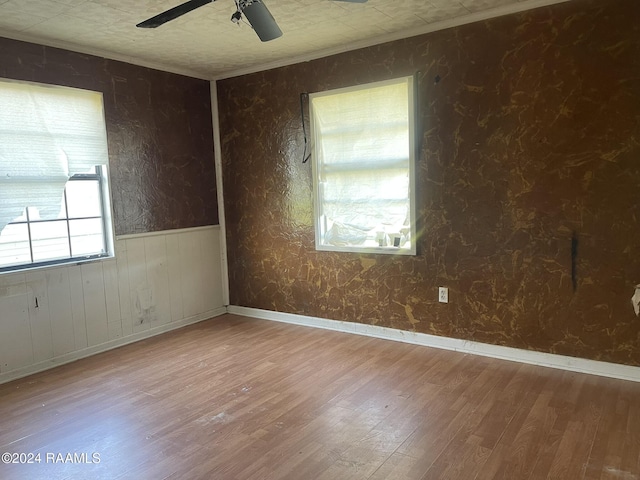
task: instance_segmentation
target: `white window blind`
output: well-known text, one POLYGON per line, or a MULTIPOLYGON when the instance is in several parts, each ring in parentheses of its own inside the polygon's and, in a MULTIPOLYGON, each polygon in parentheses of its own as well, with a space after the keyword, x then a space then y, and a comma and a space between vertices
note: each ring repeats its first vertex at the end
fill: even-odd
POLYGON ((314 178, 316 190, 316 245, 320 249, 356 251, 374 249, 390 253, 414 253, 414 229, 412 201, 413 129, 412 76, 391 81, 311 95, 312 126, 314 141, 314 178))
POLYGON ((0 79, 0 231, 10 222, 20 216, 26 207, 36 207, 42 220, 56 218, 60 212, 65 184, 72 175, 92 171, 96 165, 106 165, 108 160, 106 132, 101 93, 63 87, 17 82, 0 79))

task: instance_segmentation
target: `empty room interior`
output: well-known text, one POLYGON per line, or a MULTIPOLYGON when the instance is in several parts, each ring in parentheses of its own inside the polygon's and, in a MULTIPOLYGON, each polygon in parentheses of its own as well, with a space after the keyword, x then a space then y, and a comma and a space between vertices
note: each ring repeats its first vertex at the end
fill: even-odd
POLYGON ((0 433, 0 479, 202 479, 231 480, 640 479, 640 2, 633 0, 212 0, 128 2, 124 0, 0 0, 0 433))

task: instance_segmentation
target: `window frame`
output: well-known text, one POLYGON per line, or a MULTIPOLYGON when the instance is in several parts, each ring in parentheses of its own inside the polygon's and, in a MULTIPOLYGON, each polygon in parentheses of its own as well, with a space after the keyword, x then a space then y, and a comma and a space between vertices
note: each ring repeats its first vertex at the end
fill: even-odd
POLYGON ((75 174, 69 178, 68 182, 75 181, 96 181, 98 186, 100 201, 100 215, 87 217, 70 217, 66 185, 63 193, 65 216, 61 218, 42 220, 30 220, 29 215, 29 208, 25 208, 26 220, 19 220, 10 222, 6 225, 27 225, 29 247, 31 262, 0 267, 0 273, 21 271, 56 265, 74 264, 113 257, 113 243, 111 239, 113 235, 111 225, 108 201, 108 176, 106 172, 106 166, 96 165, 94 173, 75 174), (57 223, 66 223, 67 237, 69 245, 70 257, 38 261, 34 261, 33 240, 30 226, 34 224, 57 223), (74 255, 71 243, 70 220, 100 219, 102 226, 102 242, 105 250, 101 253, 85 255, 74 255))
MULTIPOLYGON (((417 152, 416 133, 416 104, 417 96, 415 75, 380 81, 323 91, 309 94, 309 100, 311 135, 313 139, 312 151, 313 155, 312 166, 313 188, 315 249, 320 251, 381 254, 417 256, 416 198, 415 177, 417 152), (317 130, 315 124, 313 100, 319 97, 355 92, 406 82, 407 85, 408 105, 407 119, 408 123, 408 140, 409 144, 408 173, 409 178, 408 187, 409 217, 409 246, 405 248, 391 245, 335 245, 324 243, 323 238, 327 230, 327 220, 322 211, 323 200, 321 184, 321 169, 319 165, 317 130)), ((351 171, 361 170, 363 168, 355 168, 351 171)))
MULTIPOLYGON (((26 224, 30 261, 11 265, 0 266, 0 275, 24 272, 50 267, 75 265, 115 258, 115 238, 109 172, 108 151, 104 150, 104 157, 105 163, 94 165, 94 173, 79 173, 71 175, 68 179, 63 190, 64 205, 61 211, 65 217, 40 220, 30 220, 29 215, 29 208, 36 205, 25 205, 23 213, 27 220, 13 220, 5 225, 20 224, 26 224), (65 222, 66 226, 67 240, 69 244, 69 256, 67 257, 34 261, 34 238, 30 226, 36 224, 57 223, 65 222), (97 181, 100 215, 87 217, 70 217, 67 195, 67 187, 70 181, 97 181), (73 255, 72 240, 70 225, 72 220, 100 219, 103 252, 98 253, 73 255)), ((98 91, 46 83, 16 80, 2 77, 2 82, 73 91, 84 91, 96 95, 96 99, 101 105, 101 121, 107 135, 105 118, 103 93, 98 91)))

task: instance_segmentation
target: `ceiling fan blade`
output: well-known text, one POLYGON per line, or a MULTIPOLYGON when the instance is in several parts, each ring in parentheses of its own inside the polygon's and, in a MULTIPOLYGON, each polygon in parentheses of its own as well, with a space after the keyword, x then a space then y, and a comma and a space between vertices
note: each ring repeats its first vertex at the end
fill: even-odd
POLYGON ((211 3, 216 0, 190 0, 175 7, 146 20, 136 25, 136 27, 143 28, 155 28, 162 25, 167 22, 175 19, 189 12, 206 4, 211 3))
POLYGON ((254 0, 251 4, 243 8, 242 12, 262 42, 269 41, 282 36, 282 32, 271 13, 263 2, 258 0, 254 0))

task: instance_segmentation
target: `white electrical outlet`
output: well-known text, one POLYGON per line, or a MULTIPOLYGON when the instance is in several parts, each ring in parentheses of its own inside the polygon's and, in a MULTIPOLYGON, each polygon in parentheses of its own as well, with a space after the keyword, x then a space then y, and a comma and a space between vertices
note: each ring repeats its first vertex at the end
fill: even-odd
POLYGON ((438 298, 440 303, 448 303, 448 288, 446 287, 439 287, 439 296, 438 298))

